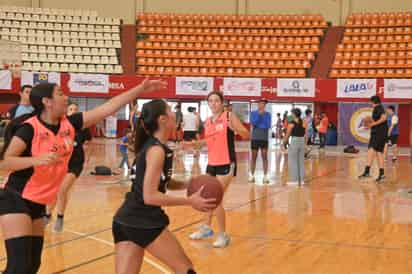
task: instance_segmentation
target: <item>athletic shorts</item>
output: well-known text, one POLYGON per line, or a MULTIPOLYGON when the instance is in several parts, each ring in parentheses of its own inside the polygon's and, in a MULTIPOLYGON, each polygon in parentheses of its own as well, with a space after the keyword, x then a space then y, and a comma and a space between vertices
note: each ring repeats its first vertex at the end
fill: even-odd
POLYGON ((69 161, 68 168, 68 173, 72 173, 73 174, 77 177, 79 177, 83 169, 84 161, 84 153, 82 149, 81 152, 73 151, 73 153, 69 161))
POLYGON ((196 136, 198 133, 198 131, 184 131, 183 138, 185 141, 189 141, 196 140, 196 136))
POLYGON ((379 152, 383 153, 385 145, 387 141, 387 136, 386 136, 383 134, 371 134, 369 142, 368 148, 371 148, 377 152, 379 152))
POLYGON ((130 241, 134 243, 142 248, 146 248, 150 244, 159 236, 166 227, 156 228, 145 229, 128 226, 113 221, 112 226, 112 232, 115 243, 126 241, 130 241))
POLYGON ((45 215, 46 211, 46 206, 42 204, 39 204, 29 200, 23 198, 20 194, 13 190, 8 188, 0 189, 0 215, 13 214, 17 214, 22 213, 30 216, 32 220, 41 218, 45 215))
POLYGON ((387 144, 388 142, 389 146, 393 145, 397 145, 398 139, 399 136, 397 135, 391 135, 393 136, 389 136, 387 139, 387 144))
POLYGON ((262 140, 252 140, 251 143, 251 148, 252 150, 267 149, 268 147, 268 141, 262 140))
POLYGON ((227 175, 232 172, 233 176, 236 176, 237 170, 237 166, 235 162, 233 162, 233 163, 225 165, 217 165, 219 166, 213 165, 208 165, 206 169, 206 173, 212 176, 223 176, 227 175))

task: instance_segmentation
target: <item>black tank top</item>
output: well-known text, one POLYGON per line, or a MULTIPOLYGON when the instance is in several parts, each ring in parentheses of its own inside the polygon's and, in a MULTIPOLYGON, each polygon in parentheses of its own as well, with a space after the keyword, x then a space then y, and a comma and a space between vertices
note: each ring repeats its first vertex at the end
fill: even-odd
POLYGON ((134 167, 136 171, 132 186, 131 191, 126 194, 125 201, 114 216, 114 221, 121 224, 138 228, 150 229, 151 228, 159 228, 167 226, 169 223, 169 218, 160 206, 147 205, 144 203, 143 192, 143 186, 146 167, 147 166, 146 159, 146 154, 149 148, 156 145, 162 147, 165 152, 165 158, 162 173, 160 179, 158 191, 165 193, 166 191, 166 182, 170 179, 172 174, 173 152, 167 146, 163 144, 154 137, 150 137, 144 145, 135 162, 135 166, 134 167))
POLYGON ((305 128, 303 127, 303 123, 298 124, 296 121, 292 121, 291 124, 295 125, 294 126, 291 133, 291 136, 298 137, 304 137, 305 135, 305 128))

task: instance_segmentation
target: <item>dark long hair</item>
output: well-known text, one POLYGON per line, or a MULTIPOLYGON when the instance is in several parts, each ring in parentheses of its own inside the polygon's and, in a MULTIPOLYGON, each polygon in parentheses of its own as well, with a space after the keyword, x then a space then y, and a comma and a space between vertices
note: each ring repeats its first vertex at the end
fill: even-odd
POLYGON ((298 123, 301 127, 303 124, 303 122, 301 118, 302 113, 300 109, 299 108, 295 108, 291 111, 294 115, 295 116, 296 116, 298 120, 298 123))
POLYGON ((5 131, 3 148, 1 149, 0 156, 0 160, 3 160, 6 151, 9 145, 12 138, 23 122, 28 119, 34 116, 41 114, 44 109, 44 106, 42 100, 44 98, 52 98, 53 94, 56 84, 44 83, 46 84, 39 84, 34 86, 30 94, 30 101, 31 105, 35 110, 31 113, 25 114, 14 119, 9 123, 5 131))
POLYGON ((158 118, 162 115, 166 115, 167 109, 167 104, 164 100, 156 99, 144 104, 143 105, 142 110, 135 129, 135 151, 136 155, 138 154, 149 137, 153 135, 157 131, 159 127, 158 122, 158 118))

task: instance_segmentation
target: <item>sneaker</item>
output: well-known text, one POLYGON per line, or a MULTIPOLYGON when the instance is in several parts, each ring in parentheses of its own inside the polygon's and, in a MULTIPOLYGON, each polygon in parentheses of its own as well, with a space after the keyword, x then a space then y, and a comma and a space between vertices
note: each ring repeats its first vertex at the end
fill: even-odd
POLYGON ((375 181, 378 183, 383 183, 384 179, 385 179, 385 175, 379 175, 377 179, 375 181))
POLYGON ((229 245, 230 241, 230 237, 225 233, 220 233, 217 237, 216 241, 213 243, 213 247, 218 248, 223 248, 229 245))
POLYGON ((370 176, 370 174, 368 173, 363 173, 362 175, 358 176, 358 179, 363 179, 371 177, 370 176))
POLYGON ((43 220, 46 227, 50 222, 51 220, 51 215, 50 217, 48 216, 43 216, 43 220))
POLYGON ((248 181, 252 183, 253 182, 255 181, 254 175, 250 174, 249 173, 248 181))
POLYGON ((64 222, 63 218, 57 218, 54 226, 53 229, 54 232, 62 232, 63 230, 63 226, 64 222))
POLYGON ((395 158, 394 156, 392 159, 392 162, 396 162, 397 160, 396 156, 395 158))
POLYGON ((269 183, 270 181, 270 179, 268 175, 265 175, 263 179, 263 183, 269 183))
POLYGON ((208 225, 202 224, 204 225, 201 225, 199 230, 189 235, 189 238, 192 240, 196 240, 205 239, 213 236, 213 231, 208 225))

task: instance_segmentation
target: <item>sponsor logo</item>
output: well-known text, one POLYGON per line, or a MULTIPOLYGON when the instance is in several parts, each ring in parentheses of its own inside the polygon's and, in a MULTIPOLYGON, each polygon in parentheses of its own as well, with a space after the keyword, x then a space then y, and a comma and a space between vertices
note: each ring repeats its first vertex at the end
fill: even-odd
POLYGON ((73 82, 80 86, 89 87, 103 87, 106 85, 103 82, 95 80, 85 80, 77 79, 73 82))
POLYGON ((231 82, 227 85, 227 89, 230 90, 238 90, 249 91, 251 92, 256 90, 257 88, 255 84, 255 82, 231 82))
POLYGON ((182 81, 181 84, 184 87, 190 87, 190 89, 195 90, 203 91, 207 91, 208 89, 208 81, 192 81, 188 80, 190 81, 182 81))
POLYGON ((393 83, 390 83, 387 88, 387 91, 390 92, 394 92, 398 90, 404 90, 411 91, 412 90, 412 86, 400 86, 393 83))
POLYGON ((109 88, 113 90, 121 90, 125 89, 125 87, 123 83, 121 82, 110 82, 109 84, 109 88))
POLYGON ((347 84, 344 89, 344 93, 359 93, 366 92, 374 88, 374 84, 372 83, 354 83, 352 84, 347 84))
POLYGON ((287 93, 308 93, 309 91, 309 89, 301 86, 300 82, 297 80, 293 80, 291 83, 291 88, 284 88, 283 91, 287 93))

